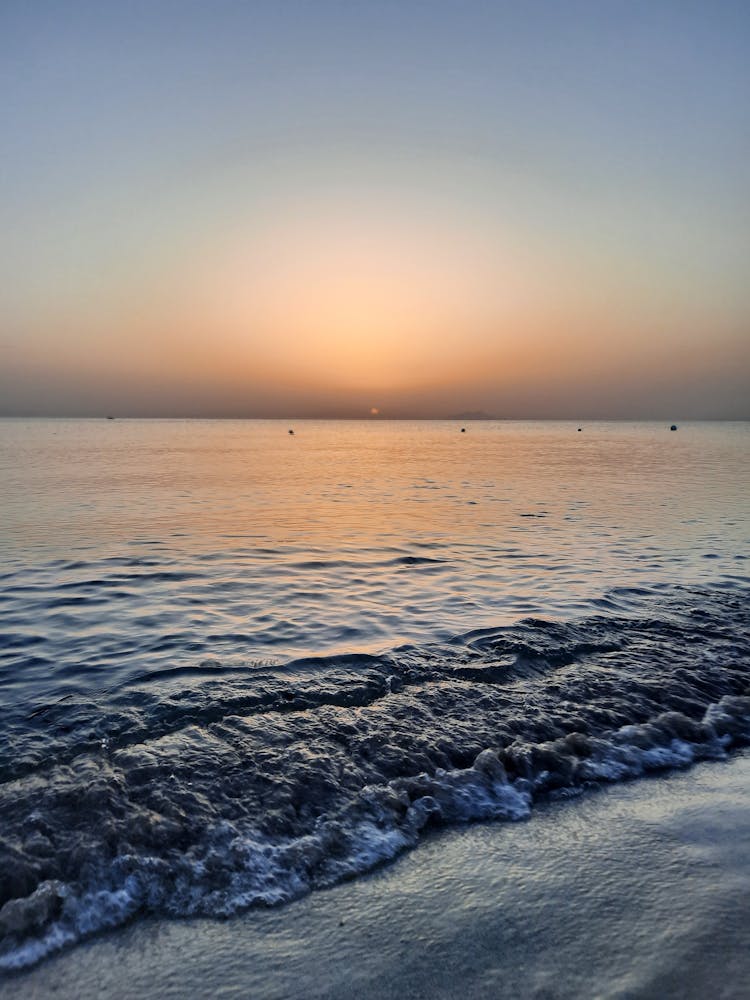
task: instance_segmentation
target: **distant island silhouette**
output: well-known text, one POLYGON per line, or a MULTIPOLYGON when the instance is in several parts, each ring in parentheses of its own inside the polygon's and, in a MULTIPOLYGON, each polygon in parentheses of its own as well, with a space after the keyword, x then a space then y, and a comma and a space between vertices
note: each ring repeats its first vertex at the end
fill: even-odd
POLYGON ((473 420, 492 420, 499 419, 481 410, 477 410, 475 411, 464 411, 453 415, 448 419, 473 420))

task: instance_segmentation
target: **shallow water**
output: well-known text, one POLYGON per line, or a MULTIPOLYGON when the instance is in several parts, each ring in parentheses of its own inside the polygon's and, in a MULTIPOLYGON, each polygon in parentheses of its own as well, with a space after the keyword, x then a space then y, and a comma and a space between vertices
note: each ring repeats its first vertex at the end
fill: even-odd
POLYGON ((675 433, 655 424, 497 423, 419 422, 307 422, 249 421, 0 421, 3 549, 1 580, 0 907, 0 967, 14 968, 139 913, 228 915, 258 903, 278 903, 364 870, 414 844, 427 826, 479 818, 522 819, 540 796, 577 794, 588 785, 721 756, 750 738, 748 555, 749 429, 747 424, 685 424, 675 433))

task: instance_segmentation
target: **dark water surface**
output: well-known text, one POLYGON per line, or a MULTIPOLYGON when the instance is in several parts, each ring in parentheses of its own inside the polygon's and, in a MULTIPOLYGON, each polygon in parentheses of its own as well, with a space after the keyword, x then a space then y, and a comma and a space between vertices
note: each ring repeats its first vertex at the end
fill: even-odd
POLYGON ((227 916, 256 904, 276 904, 366 870, 415 844, 431 824, 527 817, 540 797, 578 794, 588 786, 717 757, 750 740, 748 518, 750 431, 744 424, 691 424, 672 433, 662 424, 523 424, 427 422, 301 422, 291 426, 274 421, 34 421, 0 420, 2 558, 0 582, 0 968, 18 969, 71 942, 140 914, 227 916))

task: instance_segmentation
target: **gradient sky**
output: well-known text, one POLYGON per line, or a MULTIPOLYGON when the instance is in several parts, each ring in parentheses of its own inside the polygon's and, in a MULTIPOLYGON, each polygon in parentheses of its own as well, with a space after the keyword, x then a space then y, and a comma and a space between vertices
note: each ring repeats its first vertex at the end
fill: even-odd
POLYGON ((439 416, 477 409, 507 417, 750 417, 750 6, 745 2, 603 0, 518 3, 426 0, 60 2, 2 0, 0 7, 0 414, 281 416, 330 415, 439 416))

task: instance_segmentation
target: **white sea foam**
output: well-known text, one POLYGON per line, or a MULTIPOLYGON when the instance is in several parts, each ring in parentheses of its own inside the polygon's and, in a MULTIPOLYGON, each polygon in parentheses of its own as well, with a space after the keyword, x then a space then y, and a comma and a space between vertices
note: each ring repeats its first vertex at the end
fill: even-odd
POLYGON ((469 768, 444 769, 392 781, 386 788, 366 787, 360 792, 360 809, 374 818, 350 822, 342 818, 323 821, 315 832, 298 838, 272 838, 250 831, 243 833, 225 821, 209 832, 207 839, 173 867, 158 858, 121 856, 101 873, 101 884, 81 889, 59 883, 44 883, 26 900, 10 900, 0 913, 8 933, 0 965, 6 972, 32 965, 49 954, 101 930, 119 926, 141 911, 181 916, 228 916, 256 905, 272 906, 292 900, 307 892, 365 872, 416 844, 423 830, 430 825, 485 820, 517 821, 530 817, 535 799, 550 789, 565 791, 555 778, 574 775, 569 791, 596 783, 629 780, 654 771, 686 767, 698 760, 722 758, 732 746, 750 741, 750 698, 726 697, 708 707, 699 726, 705 738, 699 743, 676 737, 654 744, 656 734, 690 722, 671 714, 642 725, 630 724, 600 736, 586 747, 587 756, 578 758, 570 742, 559 740, 536 747, 546 765, 521 777, 509 778, 501 754, 491 748, 480 752, 469 768), (40 929, 40 899, 59 903, 59 914, 40 929))

